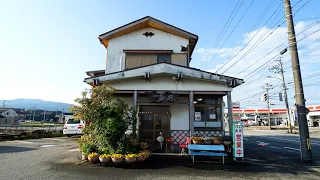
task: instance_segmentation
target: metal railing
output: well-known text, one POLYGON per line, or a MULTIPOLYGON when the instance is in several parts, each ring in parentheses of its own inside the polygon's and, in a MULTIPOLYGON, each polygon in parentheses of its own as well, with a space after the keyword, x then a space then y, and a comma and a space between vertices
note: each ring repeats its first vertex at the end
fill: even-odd
POLYGON ((63 126, 53 125, 55 126, 33 126, 29 125, 31 126, 26 125, 22 126, 16 125, 0 125, 0 131, 7 130, 12 130, 29 131, 41 130, 52 131, 56 131, 63 130, 63 126))

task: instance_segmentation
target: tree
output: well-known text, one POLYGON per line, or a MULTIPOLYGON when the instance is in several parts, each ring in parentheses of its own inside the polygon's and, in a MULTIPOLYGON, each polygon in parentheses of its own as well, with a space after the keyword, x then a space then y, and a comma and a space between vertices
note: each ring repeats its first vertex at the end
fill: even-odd
POLYGON ((115 96, 115 89, 102 85, 91 89, 91 90, 82 92, 82 97, 75 100, 78 105, 71 107, 70 111, 74 113, 75 119, 80 119, 85 121, 84 136, 89 137, 85 139, 89 142, 81 142, 80 146, 84 144, 94 144, 101 153, 105 153, 109 154, 123 151, 124 144, 123 143, 124 135, 129 125, 131 125, 133 120, 136 115, 132 108, 131 110, 126 103, 122 99, 115 96))

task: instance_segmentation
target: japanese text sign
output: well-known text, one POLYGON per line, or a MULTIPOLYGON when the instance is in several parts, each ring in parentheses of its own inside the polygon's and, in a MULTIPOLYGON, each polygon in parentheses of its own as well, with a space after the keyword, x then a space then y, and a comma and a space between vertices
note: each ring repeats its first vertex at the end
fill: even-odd
POLYGON ((243 127, 242 125, 234 124, 233 132, 233 136, 234 144, 233 142, 234 150, 234 157, 237 158, 243 158, 244 156, 243 139, 243 127))

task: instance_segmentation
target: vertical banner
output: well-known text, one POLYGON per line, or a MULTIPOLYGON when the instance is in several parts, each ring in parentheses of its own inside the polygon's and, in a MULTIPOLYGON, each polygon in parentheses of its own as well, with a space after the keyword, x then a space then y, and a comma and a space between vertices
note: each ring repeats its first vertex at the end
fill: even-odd
POLYGON ((239 124, 235 123, 233 127, 233 140, 234 158, 243 158, 244 156, 243 139, 243 127, 241 123, 239 124))

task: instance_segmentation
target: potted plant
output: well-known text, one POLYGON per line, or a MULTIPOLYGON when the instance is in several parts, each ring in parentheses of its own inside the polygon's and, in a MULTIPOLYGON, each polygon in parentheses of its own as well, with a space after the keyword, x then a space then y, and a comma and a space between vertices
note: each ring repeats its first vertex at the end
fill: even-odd
POLYGON ((111 155, 105 154, 99 156, 99 161, 102 163, 108 163, 110 161, 111 157, 111 155))
POLYGON ((213 138, 212 136, 213 142, 215 145, 219 145, 222 144, 222 138, 218 136, 214 136, 213 138))
POLYGON ((121 154, 113 154, 111 157, 112 162, 116 164, 118 164, 122 162, 123 160, 123 155, 121 154))
POLYGON ((137 161, 143 162, 141 161, 145 161, 148 155, 146 153, 142 153, 142 152, 138 154, 137 155, 136 157, 137 161))
POLYGON ((126 156, 125 154, 125 159, 126 163, 132 163, 136 161, 136 154, 127 154, 126 156))
POLYGON ((207 137, 203 139, 203 143, 208 145, 211 144, 212 144, 212 139, 207 137))
POLYGON ((136 139, 132 139, 131 141, 130 139, 130 144, 135 147, 136 146, 140 145, 139 144, 139 141, 136 139))
POLYGON ((94 144, 84 141, 80 141, 78 145, 81 153, 82 153, 82 160, 88 160, 88 155, 91 153, 96 151, 96 146, 94 144))
POLYGON ((195 144, 202 144, 203 138, 204 137, 191 137, 192 142, 195 144))
POLYGON ((145 157, 145 159, 149 158, 150 155, 149 152, 150 151, 144 150, 140 152, 141 155, 145 157))
POLYGON ((148 144, 145 142, 141 142, 140 144, 140 148, 144 150, 146 150, 148 148, 148 144))
POLYGON ((223 139, 223 144, 227 146, 231 145, 232 143, 232 137, 230 136, 224 136, 223 139))
POLYGON ((94 152, 92 154, 91 152, 88 156, 88 160, 92 163, 97 163, 99 159, 99 154, 94 152))
POLYGON ((145 156, 147 160, 152 154, 152 152, 148 150, 144 150, 140 152, 142 153, 141 154, 145 156))

